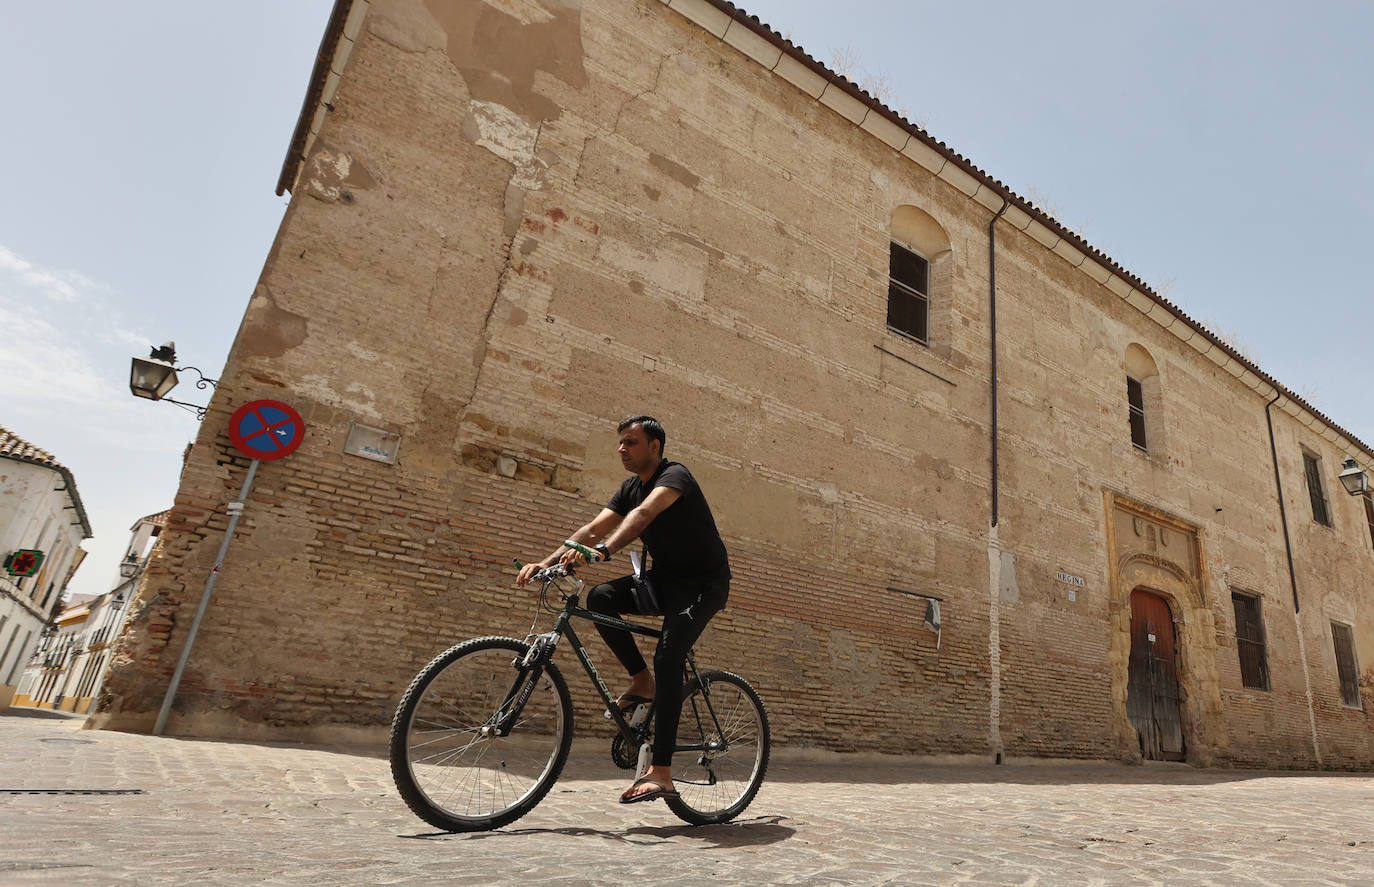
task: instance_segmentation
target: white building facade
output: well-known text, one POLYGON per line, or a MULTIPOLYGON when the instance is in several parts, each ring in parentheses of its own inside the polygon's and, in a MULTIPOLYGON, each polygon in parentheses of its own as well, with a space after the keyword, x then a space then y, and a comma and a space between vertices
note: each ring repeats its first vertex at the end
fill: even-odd
POLYGON ((120 634, 144 568, 165 523, 168 511, 142 517, 133 524, 126 553, 120 563, 116 581, 110 591, 97 596, 71 599, 55 619, 55 630, 44 635, 20 681, 12 704, 72 712, 78 714, 88 713, 101 688, 114 644, 120 634))
POLYGON ((66 586, 85 555, 79 543, 93 535, 72 474, 51 455, 0 426, 0 556, 7 560, 21 552, 37 552, 29 557, 38 565, 30 574, 0 568, 0 709, 11 705, 21 675, 45 630, 60 608, 66 586))

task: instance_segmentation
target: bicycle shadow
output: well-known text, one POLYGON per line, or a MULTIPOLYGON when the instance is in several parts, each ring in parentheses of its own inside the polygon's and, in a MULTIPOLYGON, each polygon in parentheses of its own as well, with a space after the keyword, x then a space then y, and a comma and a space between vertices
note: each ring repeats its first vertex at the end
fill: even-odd
POLYGON ((766 846, 784 841, 795 835, 797 829, 782 824, 787 817, 771 815, 715 825, 638 826, 624 829, 608 830, 585 827, 517 828, 468 833, 433 832, 399 836, 420 840, 453 839, 475 840, 534 835, 561 835, 573 837, 595 837, 616 842, 643 846, 689 839, 709 849, 725 849, 766 846))

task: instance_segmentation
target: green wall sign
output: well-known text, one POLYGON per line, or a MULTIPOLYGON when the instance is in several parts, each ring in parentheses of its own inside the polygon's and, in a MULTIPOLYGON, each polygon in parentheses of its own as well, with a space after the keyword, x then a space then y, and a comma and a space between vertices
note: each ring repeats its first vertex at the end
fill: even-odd
POLYGON ((33 576, 38 572, 45 557, 43 552, 35 550, 20 549, 5 558, 4 567, 7 573, 12 576, 23 577, 33 576))

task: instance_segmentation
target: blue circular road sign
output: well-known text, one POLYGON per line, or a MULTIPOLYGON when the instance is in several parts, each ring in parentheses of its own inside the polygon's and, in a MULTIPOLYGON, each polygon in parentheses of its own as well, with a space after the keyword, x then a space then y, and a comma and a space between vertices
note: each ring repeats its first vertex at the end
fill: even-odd
POLYGON ((234 413, 229 422, 229 432, 232 443, 241 452, 254 459, 267 460, 280 459, 294 452, 304 440, 305 425, 299 413, 289 405, 276 400, 256 400, 243 405, 234 413))

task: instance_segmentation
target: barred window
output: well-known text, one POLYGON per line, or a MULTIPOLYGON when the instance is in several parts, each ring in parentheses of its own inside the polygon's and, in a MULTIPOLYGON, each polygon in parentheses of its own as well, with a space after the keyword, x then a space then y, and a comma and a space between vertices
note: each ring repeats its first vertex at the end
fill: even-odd
POLYGON ((1266 691, 1270 689, 1265 640, 1260 608, 1260 600, 1257 596, 1234 592, 1232 596, 1235 620, 1237 649, 1243 686, 1266 691))
POLYGON ((1352 629, 1349 625, 1333 622, 1331 623, 1342 703, 1348 706, 1360 707, 1360 698, 1358 682, 1358 672, 1353 641, 1352 629))
POLYGON ((929 293, 930 265, 927 259, 896 241, 890 241, 890 271, 887 313, 887 325, 890 329, 915 339, 924 344, 929 344, 929 293))

